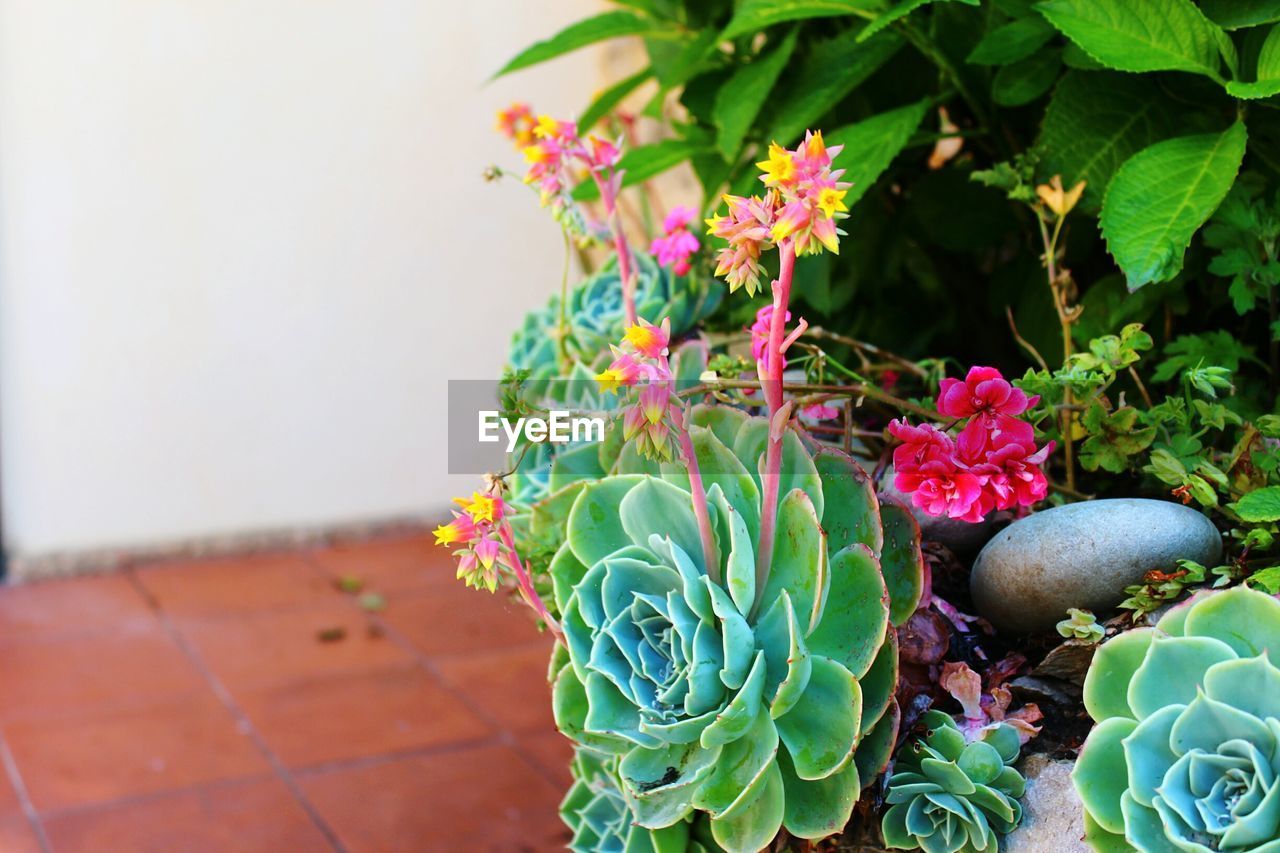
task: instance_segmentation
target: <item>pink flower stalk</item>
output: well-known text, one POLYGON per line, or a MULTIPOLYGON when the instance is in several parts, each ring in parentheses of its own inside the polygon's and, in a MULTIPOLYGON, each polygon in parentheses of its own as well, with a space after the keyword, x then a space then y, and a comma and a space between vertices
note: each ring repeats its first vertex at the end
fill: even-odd
MULTIPOLYGON (((767 371, 768 367, 768 344, 774 310, 772 303, 761 307, 757 312, 755 321, 749 329, 751 336, 751 351, 753 359, 767 371)), ((779 360, 784 371, 787 361, 784 355, 780 355, 779 360)), ((791 319, 791 313, 787 310, 784 320, 788 323, 791 319)))
POLYGON ((1029 397, 1020 389, 1013 387, 995 367, 974 366, 970 368, 964 380, 945 378, 941 380, 937 404, 938 411, 946 417, 959 418, 969 418, 976 415, 989 418, 999 415, 1015 417, 1024 413, 1038 401, 1038 397, 1029 397))
POLYGON ((664 236, 653 240, 650 247, 650 252, 655 255, 661 266, 670 267, 675 275, 686 275, 691 268, 689 258, 698 251, 700 244, 697 238, 689 231, 689 226, 696 214, 692 208, 684 206, 676 206, 665 218, 663 224, 664 236))
POLYGON ((470 498, 462 497, 453 499, 464 512, 455 512, 453 521, 435 528, 436 544, 441 546, 462 545, 453 553, 457 560, 457 577, 471 586, 496 591, 500 569, 513 572, 522 597, 558 638, 562 630, 534 588, 530 577, 516 551, 509 523, 506 519, 506 505, 500 494, 500 481, 495 480, 484 493, 474 491, 470 498))

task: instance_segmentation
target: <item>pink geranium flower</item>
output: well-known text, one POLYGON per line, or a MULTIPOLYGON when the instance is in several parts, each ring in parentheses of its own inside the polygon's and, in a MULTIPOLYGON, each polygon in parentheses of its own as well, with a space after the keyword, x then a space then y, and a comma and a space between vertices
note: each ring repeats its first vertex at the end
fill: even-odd
MULTIPOLYGON (((751 336, 751 350, 753 359, 757 361, 763 370, 769 371, 767 346, 774 309, 773 304, 766 304, 757 311, 756 320, 749 329, 751 336)), ((785 369, 787 362, 785 356, 781 356, 782 368, 785 369)), ((785 321, 789 322, 791 318, 791 311, 786 311, 785 321)))
POLYGON ((946 417, 959 418, 968 418, 976 415, 988 418, 996 415, 1017 416, 1028 410, 1040 398, 1036 397, 1029 398, 1021 389, 1013 387, 1002 375, 999 370, 993 367, 973 366, 968 372, 964 381, 952 378, 942 379, 937 404, 939 412, 946 417))

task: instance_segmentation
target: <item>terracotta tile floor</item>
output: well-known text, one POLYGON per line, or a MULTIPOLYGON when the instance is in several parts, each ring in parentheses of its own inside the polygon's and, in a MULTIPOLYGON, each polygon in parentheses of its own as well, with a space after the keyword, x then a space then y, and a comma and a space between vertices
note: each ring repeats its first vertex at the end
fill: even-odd
POLYGON ((171 851, 533 851, 562 849, 567 836, 555 809, 568 780, 569 745, 553 728, 544 672, 549 645, 518 606, 462 587, 447 559, 425 536, 403 536, 267 555, 142 564, 108 576, 0 587, 0 853, 171 851), (385 599, 385 609, 370 613, 335 581, 354 577, 385 599))

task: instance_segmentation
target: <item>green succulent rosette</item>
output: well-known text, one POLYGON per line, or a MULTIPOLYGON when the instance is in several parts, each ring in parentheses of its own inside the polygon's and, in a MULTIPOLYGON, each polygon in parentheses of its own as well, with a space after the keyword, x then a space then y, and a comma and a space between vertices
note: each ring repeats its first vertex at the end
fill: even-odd
POLYGON ((1125 632, 1101 646, 1092 663, 1083 688, 1086 709, 1097 723, 1085 744, 1072 777, 1086 809, 1087 841, 1098 851, 1269 853, 1280 851, 1280 670, 1268 658, 1280 648, 1280 600, 1243 586, 1224 591, 1202 593, 1166 614, 1155 627, 1125 632))
POLYGON ((1020 741, 1016 730, 1004 724, 984 732, 981 739, 968 743, 951 716, 932 709, 922 719, 928 730, 925 738, 911 741, 901 750, 888 786, 887 801, 890 805, 881 822, 886 846, 897 849, 918 849, 931 853, 997 853, 1000 836, 1013 830, 1022 819, 1022 807, 1017 800, 1025 791, 1025 780, 1012 765, 1019 759, 1020 741))
POLYGON ((617 774, 617 758, 578 748, 571 766, 574 781, 560 805, 560 816, 573 833, 568 848, 575 853, 708 853, 719 848, 709 846, 695 835, 693 821, 681 821, 664 828, 652 830, 636 825, 621 790, 617 774))
MULTIPOLYGON (((620 341, 625 330, 625 316, 621 281, 616 256, 611 256, 601 268, 569 291, 565 314, 569 329, 567 348, 571 359, 590 364, 620 341)), ((675 276, 646 253, 635 253, 636 309, 641 318, 656 324, 669 318, 673 338, 683 335, 716 310, 723 296, 723 286, 719 281, 697 276, 675 276)), ((557 340, 560 318, 560 298, 557 293, 544 307, 529 313, 513 336, 508 359, 512 368, 529 370, 534 381, 558 375, 557 340)))
POLYGON ((848 456, 829 448, 811 456, 791 431, 784 436, 783 472, 770 574, 763 589, 756 590, 755 550, 760 524, 760 461, 768 436, 767 422, 724 407, 694 409, 692 437, 707 490, 717 553, 716 566, 705 566, 685 472, 679 466, 657 465, 623 451, 615 475, 582 486, 568 515, 567 538, 550 567, 565 636, 565 653, 554 669, 554 712, 560 730, 584 746, 618 757, 619 786, 637 825, 654 830, 675 825, 697 812, 706 813, 714 840, 729 851, 756 851, 768 844, 782 827, 800 838, 822 838, 843 828, 862 787, 884 769, 896 735, 899 716, 893 697, 898 664, 891 615, 914 611, 921 587, 918 535, 886 544, 880 511, 867 477, 848 456))

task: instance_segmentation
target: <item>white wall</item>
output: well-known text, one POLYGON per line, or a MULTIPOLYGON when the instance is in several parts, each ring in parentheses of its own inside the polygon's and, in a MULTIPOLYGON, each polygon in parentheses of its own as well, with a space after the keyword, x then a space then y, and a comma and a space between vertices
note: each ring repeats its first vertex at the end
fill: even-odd
POLYGON ((50 0, 0 0, 0 458, 6 545, 14 554, 29 555, 433 512, 472 478, 446 478, 443 404, 446 379, 496 377, 506 341, 521 315, 558 286, 562 247, 557 230, 518 181, 486 186, 478 176, 490 161, 518 167, 518 157, 492 131, 495 109, 520 96, 546 112, 571 113, 599 87, 598 57, 589 52, 480 87, 516 49, 598 9, 596 0, 50 0))

